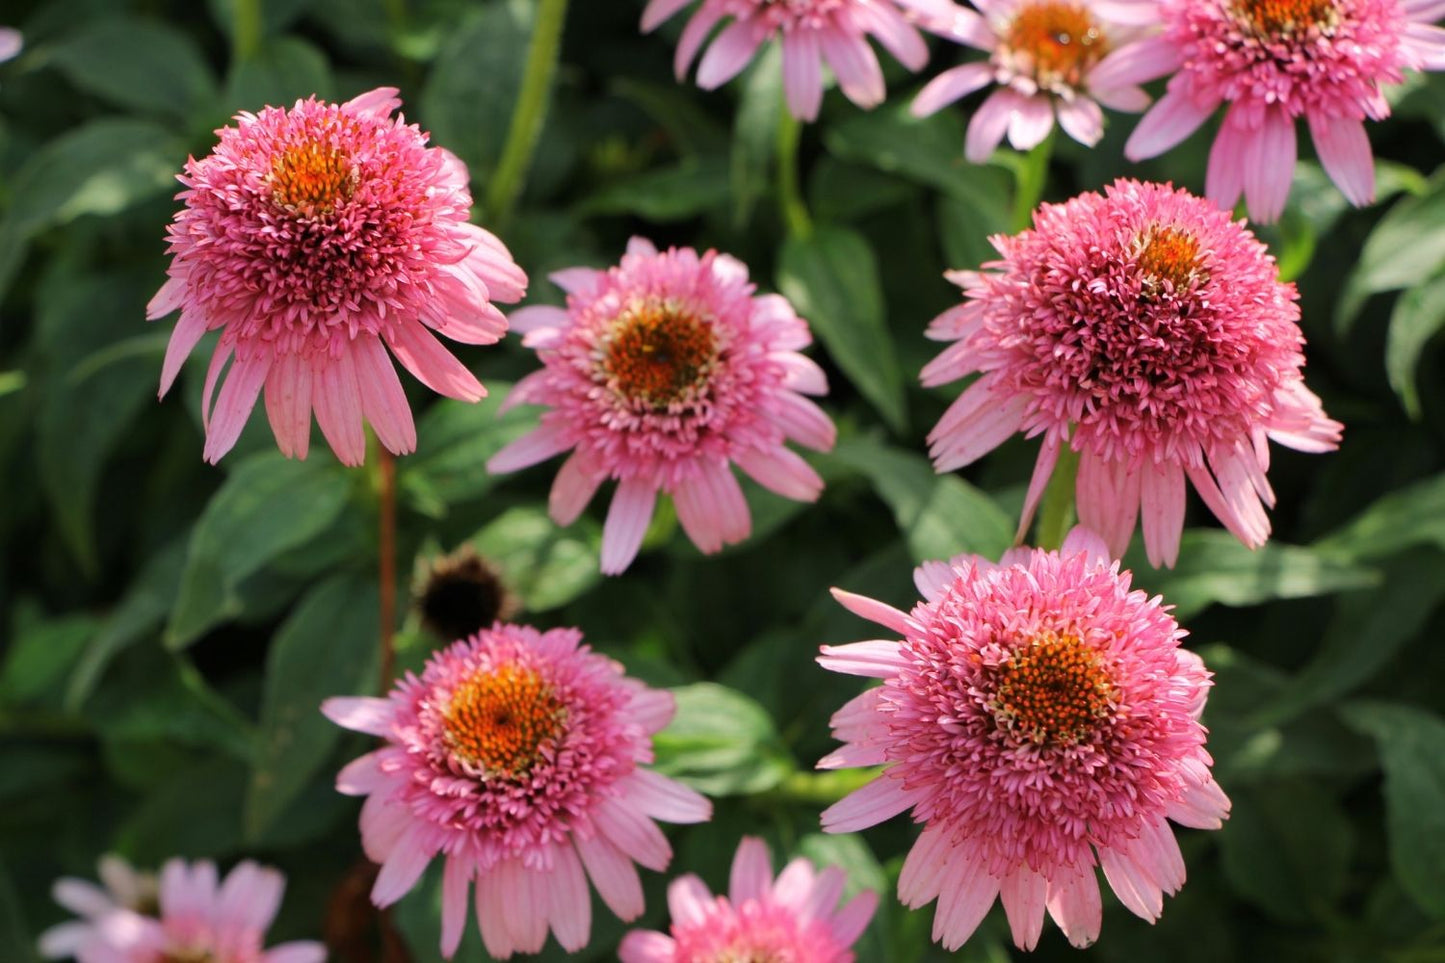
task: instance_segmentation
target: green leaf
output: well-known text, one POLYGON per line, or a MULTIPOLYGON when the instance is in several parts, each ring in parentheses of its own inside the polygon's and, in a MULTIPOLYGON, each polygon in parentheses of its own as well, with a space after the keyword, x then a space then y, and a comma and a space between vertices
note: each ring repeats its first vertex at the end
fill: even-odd
POLYGON ((954 475, 937 475, 925 457, 860 437, 841 441, 832 456, 867 477, 878 495, 890 508, 915 560, 946 559, 965 551, 996 560, 1013 542, 1014 524, 986 494, 954 475))
POLYGON ((1441 474, 1387 494, 1375 502, 1341 528, 1315 543, 1314 547, 1322 552, 1367 561, 1398 554, 1411 547, 1429 545, 1445 550, 1445 474, 1441 474))
POLYGON ((375 691, 379 652, 379 605, 375 583, 352 575, 337 575, 313 587, 278 630, 268 650, 263 697, 254 759, 244 810, 245 836, 253 840, 262 837, 330 755, 343 731, 320 714, 319 705, 327 697, 375 691))
POLYGON ((179 852, 193 858, 223 856, 237 849, 241 842, 241 807, 248 779, 248 769, 233 760, 216 757, 180 774, 144 797, 120 827, 116 839, 116 848, 138 865, 157 865, 179 852))
POLYGON ((730 198, 729 165, 725 157, 718 155, 694 160, 686 160, 676 165, 650 170, 632 177, 606 185, 585 198, 578 207, 578 213, 587 216, 628 214, 654 221, 686 220, 726 205, 730 198))
POLYGON ((611 82, 611 88, 619 97, 636 105, 663 129, 675 150, 686 158, 715 156, 728 149, 727 130, 685 89, 674 83, 657 84, 644 82, 628 77, 618 77, 611 82))
POLYGON ((114 674, 83 707, 84 716, 98 734, 107 741, 136 742, 165 742, 220 752, 236 760, 250 760, 254 746, 254 727, 232 704, 214 690, 185 658, 151 647, 133 650, 115 664, 114 674))
POLYGON ((719 796, 760 793, 777 785, 795 768, 774 727, 771 717, 756 702, 740 692, 712 683, 699 683, 673 689, 677 702, 677 713, 671 724, 653 738, 657 771, 675 778, 708 795, 719 796))
POLYGON ((808 237, 788 237, 781 250, 778 271, 778 287, 822 341, 833 359, 896 432, 907 427, 903 380, 886 321, 881 286, 873 253, 862 236, 848 229, 823 227, 808 237))
POLYGON ((1362 247, 1356 266, 1348 279, 1337 310, 1337 321, 1343 327, 1350 323, 1369 294, 1414 286, 1423 279, 1431 278, 1445 268, 1445 173, 1437 173, 1432 182, 1430 191, 1422 196, 1409 196, 1396 203, 1376 226, 1362 247))
POLYGON ((499 566, 504 584, 520 598, 525 609, 534 613, 558 607, 575 599, 600 581, 599 560, 601 536, 599 526, 585 518, 564 529, 551 520, 544 508, 528 506, 510 509, 490 523, 473 537, 472 541, 478 552, 499 566))
POLYGON ((1437 716, 1416 707, 1372 701, 1350 704, 1341 711, 1349 724, 1377 741, 1385 776, 1384 789, 1390 860, 1395 877, 1419 906, 1437 918, 1445 919, 1445 723, 1437 716))
MULTIPOLYGON (((292 23, 310 7, 315 0, 258 0, 261 10, 262 29, 267 34, 274 34, 292 23)), ((235 11, 237 0, 208 0, 208 5, 213 19, 222 32, 229 38, 233 35, 236 16, 235 11)), ((360 13, 355 9, 358 0, 348 0, 352 17, 357 17, 360 13)))
POLYGON ((440 50, 419 100, 420 113, 436 144, 445 144, 468 164, 475 179, 483 179, 497 163, 520 87, 536 4, 520 0, 493 0, 475 6, 451 33, 440 50))
POLYGON ((990 229, 981 222, 975 206, 967 201, 943 194, 938 200, 936 211, 940 239, 948 265, 954 268, 974 269, 984 262, 996 257, 998 253, 988 238, 1004 228, 990 229))
POLYGON ((187 646, 213 625, 242 612, 239 583, 287 550, 302 545, 331 525, 345 506, 353 482, 344 469, 320 459, 307 462, 289 460, 270 451, 242 462, 207 504, 191 538, 186 570, 166 631, 166 644, 175 650, 187 646))
POLYGON ((767 191, 778 127, 782 117, 783 103, 781 72, 781 53, 778 45, 768 45, 746 75, 741 86, 742 91, 734 125, 730 161, 730 185, 733 202, 733 224, 740 229, 747 224, 756 201, 767 191))
POLYGON ((489 396, 474 405, 447 399, 438 400, 417 420, 418 454, 400 461, 398 468, 398 492, 414 509, 433 518, 443 517, 452 505, 481 498, 507 477, 489 474, 484 463, 503 447, 536 426, 536 408, 519 406, 499 415, 498 410, 512 387, 506 382, 488 381, 489 396))
POLYGON ((1411 418, 1419 420, 1421 413, 1415 374, 1420 355, 1425 346, 1445 324, 1445 275, 1411 288, 1398 299, 1392 311, 1386 344, 1385 364, 1390 383, 1411 418))
POLYGON ((1216 603, 1243 607, 1275 599, 1312 597, 1379 585, 1380 573, 1350 557, 1331 554, 1311 548, 1289 545, 1272 540, 1260 548, 1252 550, 1227 533, 1219 530, 1188 530, 1183 534, 1177 567, 1149 572, 1142 556, 1129 560, 1140 584, 1159 594, 1175 608, 1174 616, 1182 621, 1216 603))
POLYGON ((1337 802, 1319 785, 1290 781, 1267 786, 1235 787, 1232 792, 1233 809, 1219 837, 1225 874, 1237 893, 1271 915, 1285 922, 1304 925, 1330 918, 1345 889, 1354 842, 1354 827, 1337 802))
POLYGON ((124 108, 165 113, 184 118, 210 100, 216 92, 216 83, 201 52, 190 36, 166 24, 132 17, 117 16, 90 21, 53 48, 52 57, 57 69, 78 88, 124 108))
POLYGON ((59 706, 60 685, 96 631, 97 621, 89 615, 73 615, 19 626, 9 641, 3 664, 0 668, 0 703, 17 704, 46 704, 59 706))
POLYGON ((227 84, 227 102, 236 109, 256 110, 262 105, 288 106, 296 100, 314 95, 322 99, 330 99, 334 93, 331 72, 325 53, 308 42, 292 36, 283 36, 265 43, 255 57, 236 64, 227 84))

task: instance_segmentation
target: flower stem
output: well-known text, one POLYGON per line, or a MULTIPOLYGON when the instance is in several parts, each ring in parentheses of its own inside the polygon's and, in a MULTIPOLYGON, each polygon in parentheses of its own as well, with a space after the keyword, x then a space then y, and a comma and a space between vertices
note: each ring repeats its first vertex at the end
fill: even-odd
POLYGON ((375 447, 376 459, 376 483, 378 498, 378 577, 380 641, 379 675, 380 679, 380 692, 384 694, 390 688, 396 658, 394 637, 396 621, 396 521, 395 460, 391 453, 378 443, 375 447))
POLYGON ((780 210, 789 235, 800 239, 809 237, 813 231, 812 221, 801 192, 798 168, 798 151, 801 133, 801 125, 784 104, 780 117, 777 135, 777 170, 780 210))
POLYGON ((1060 454, 1043 499, 1036 531, 1036 542, 1038 549, 1057 550, 1074 521, 1074 504, 1079 455, 1069 447, 1066 442, 1062 442, 1060 454))
POLYGON ((488 189, 485 208, 493 226, 503 225, 509 218, 519 195, 545 119, 548 94, 557 63, 568 0, 539 0, 534 27, 521 87, 513 112, 504 148, 488 189))
POLYGON ((263 31, 262 0, 232 0, 233 6, 232 35, 233 47, 233 61, 237 63, 248 61, 254 58, 260 49, 263 31))
POLYGON ((1049 163, 1053 149, 1054 135, 1052 130, 1042 142, 1022 157, 1017 169, 1017 182, 1010 232, 1017 233, 1031 226, 1033 212, 1041 200, 1047 181, 1049 163))
POLYGON ((813 807, 831 805, 878 777, 882 770, 876 767, 816 772, 798 771, 791 774, 773 789, 759 796, 771 801, 799 804, 813 807))

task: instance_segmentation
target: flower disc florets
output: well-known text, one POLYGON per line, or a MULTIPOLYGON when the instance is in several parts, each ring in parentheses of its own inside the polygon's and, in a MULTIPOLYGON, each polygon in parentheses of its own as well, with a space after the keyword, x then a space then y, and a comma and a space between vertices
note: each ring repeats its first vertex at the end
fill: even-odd
POLYGON ((1273 503, 1265 476, 1268 438, 1311 452, 1335 447, 1341 426, 1327 418, 1301 379, 1303 341, 1294 286, 1282 283, 1264 246, 1224 211, 1173 187, 1120 180, 1105 191, 1039 209, 1032 230, 992 240, 1003 258, 979 272, 957 272, 949 276, 963 287, 967 301, 936 319, 929 336, 958 341, 923 370, 924 384, 942 384, 978 370, 984 373, 950 408, 930 435, 936 466, 945 471, 968 464, 1016 430, 1045 437, 1023 519, 1026 525, 1064 442, 1080 453, 1078 492, 1079 517, 1121 555, 1143 504, 1145 545, 1154 564, 1173 564, 1183 520, 1185 475, 1227 527, 1249 545, 1262 543, 1270 531, 1260 502, 1273 503))
POLYGON ((186 356, 207 330, 222 330, 205 387, 206 458, 216 462, 233 444, 263 387, 271 425, 283 454, 306 457, 313 409, 325 436, 343 463, 358 464, 364 455, 363 417, 390 451, 402 453, 415 448, 415 431, 406 398, 387 350, 425 384, 443 394, 475 402, 486 391, 427 329, 466 343, 494 343, 506 331, 506 320, 491 302, 519 300, 527 281, 497 237, 467 222, 471 203, 466 169, 452 153, 426 146, 426 134, 390 115, 400 106, 393 88, 381 88, 339 105, 310 99, 237 116, 235 126, 222 128, 213 153, 185 165, 183 207, 170 227, 171 277, 149 305, 150 318, 182 309, 162 370, 162 395, 168 390, 186 356), (232 362, 213 410, 210 397, 228 361, 232 362))
POLYGON ((797 351, 812 341, 807 326, 780 295, 756 296, 745 266, 727 255, 681 248, 660 252, 646 241, 634 238, 620 264, 606 271, 577 268, 552 276, 569 294, 566 309, 535 305, 515 312, 509 321, 537 351, 544 368, 519 381, 505 404, 546 404, 540 428, 503 449, 487 465, 492 472, 512 471, 572 449, 552 489, 551 514, 560 525, 574 520, 606 478, 619 481, 602 539, 602 571, 622 572, 635 556, 660 491, 673 496, 683 528, 701 550, 710 553, 746 537, 750 529, 749 509, 730 467, 733 463, 761 484, 787 497, 812 501, 821 491, 822 481, 809 465, 784 445, 790 439, 819 450, 832 446, 835 431, 829 418, 802 394, 826 393, 824 372, 797 351))
POLYGON ((620 665, 580 646, 580 633, 566 628, 547 632, 499 623, 434 655, 419 677, 407 675, 386 699, 331 699, 322 708, 338 724, 382 737, 387 745, 349 764, 337 780, 340 791, 368 796, 361 818, 362 841, 369 857, 382 864, 372 896, 379 906, 389 905, 411 888, 434 855, 445 855, 442 947, 447 956, 455 952, 465 923, 468 887, 476 878, 476 903, 484 941, 493 957, 540 950, 550 928, 569 951, 585 945, 591 921, 584 865, 607 905, 626 920, 642 911, 642 893, 633 861, 661 871, 670 860, 670 848, 652 819, 695 823, 711 812, 706 800, 678 784, 639 767, 652 759, 651 736, 671 719, 673 697, 624 677, 620 665))
POLYGON ((838 833, 861 829, 908 809, 926 828, 904 865, 898 896, 912 908, 938 898, 933 937, 952 950, 970 935, 997 895, 1001 897, 1019 947, 1035 946, 1046 908, 1074 943, 1085 946, 1097 937, 1100 913, 1095 858, 1126 907, 1150 920, 1160 915, 1163 893, 1175 891, 1184 881, 1183 862, 1166 818, 1192 826, 1217 827, 1229 805, 1209 774, 1204 729, 1199 722, 1209 681, 1200 659, 1177 644, 1184 633, 1156 599, 1134 590, 1096 535, 1077 529, 1058 553, 1015 548, 996 565, 972 555, 923 566, 916 575, 925 599, 906 615, 879 602, 835 591, 843 605, 902 634, 902 640, 824 646, 820 664, 835 671, 881 678, 884 684, 861 694, 833 717, 834 731, 846 746, 818 764, 826 768, 883 764, 879 778, 823 813, 824 828, 838 833))

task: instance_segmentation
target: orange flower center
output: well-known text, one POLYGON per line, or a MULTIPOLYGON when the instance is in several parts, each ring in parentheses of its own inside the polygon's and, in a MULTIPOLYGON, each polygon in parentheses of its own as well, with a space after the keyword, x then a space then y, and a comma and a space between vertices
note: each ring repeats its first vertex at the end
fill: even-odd
POLYGON ((1247 24, 1259 33, 1274 36, 1286 35, 1336 23, 1338 16, 1335 0, 1235 0, 1234 8, 1247 24))
POLYGON ((287 147, 274 159, 268 180, 274 201, 284 208, 306 216, 331 214, 338 204, 350 197, 355 188, 355 175, 348 155, 343 151, 312 142, 287 147))
POLYGON ((618 392, 630 400, 642 402, 651 408, 663 408, 685 399, 705 382, 716 358, 716 341, 710 325, 695 315, 681 310, 675 303, 650 298, 627 309, 615 322, 605 347, 604 372, 618 392))
POLYGON ((447 742, 455 757, 467 767, 487 776, 517 777, 526 774, 536 762, 544 744, 560 737, 567 712, 550 684, 534 670, 511 664, 472 676, 454 690, 444 715, 444 727, 447 742))
POLYGON ((1205 274, 1200 264, 1199 242, 1190 234, 1170 228, 1154 228, 1142 237, 1136 260, 1138 269, 1146 276, 1146 287, 1158 288, 1167 280, 1175 290, 1181 290, 1205 274))
POLYGON ((158 963, 213 963, 217 959, 210 950, 201 948, 173 948, 162 952, 158 963))
POLYGON ((1115 690, 1098 654, 1073 636, 1049 633, 1039 637, 997 668, 995 696, 990 705, 998 724, 1008 732, 1039 745, 1074 745, 1082 740, 1109 714, 1115 690))
POLYGON ((1043 88, 1058 85, 1079 86, 1086 72, 1107 52, 1107 41, 1101 26, 1094 20, 1085 6, 1060 0, 1043 0, 1023 7, 1016 15, 1003 34, 1001 47, 1005 58, 1014 69, 1032 76, 1043 88))

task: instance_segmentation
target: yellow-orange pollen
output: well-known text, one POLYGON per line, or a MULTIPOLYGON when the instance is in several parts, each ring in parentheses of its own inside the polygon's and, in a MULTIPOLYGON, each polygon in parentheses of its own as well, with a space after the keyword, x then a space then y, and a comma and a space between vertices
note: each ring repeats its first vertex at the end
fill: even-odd
POLYGON ((355 174, 348 155, 340 150, 311 142, 288 147, 274 160, 268 181, 274 201, 281 206, 306 216, 331 214, 336 206, 351 196, 355 188, 355 174))
POLYGON ((1276 36, 1302 32, 1314 27, 1330 26, 1338 21, 1338 12, 1335 0, 1233 0, 1233 9, 1246 25, 1261 34, 1276 36))
POLYGON ((710 326, 700 318, 679 308, 676 304, 658 299, 648 299, 629 307, 614 323, 604 349, 603 374, 629 400, 640 401, 653 408, 663 408, 686 397, 690 390, 704 382, 716 359, 716 342, 710 326))
POLYGON ((995 696, 989 705, 999 726, 1010 733, 1039 745, 1068 746, 1083 740, 1109 712, 1115 689, 1097 653, 1073 636, 1048 633, 1037 638, 997 668, 995 696))
POLYGON ((1044 88, 1062 84, 1076 86, 1081 83, 1085 74, 1107 51, 1107 41, 1102 29, 1082 4, 1045 0, 1022 7, 1003 34, 1000 55, 1014 69, 1030 75, 1044 88))
POLYGON ((1167 280, 1175 290, 1181 290, 1205 275, 1200 263, 1199 241, 1187 233, 1166 227, 1152 229, 1142 237, 1136 260, 1139 271, 1145 276, 1146 287, 1158 287, 1167 280))
POLYGON ((443 716, 446 741, 454 756, 468 768, 484 776, 516 777, 526 774, 536 762, 543 744, 560 737, 566 717, 566 709, 558 699, 551 685, 533 670, 515 665, 505 665, 469 678, 455 689, 443 716))

